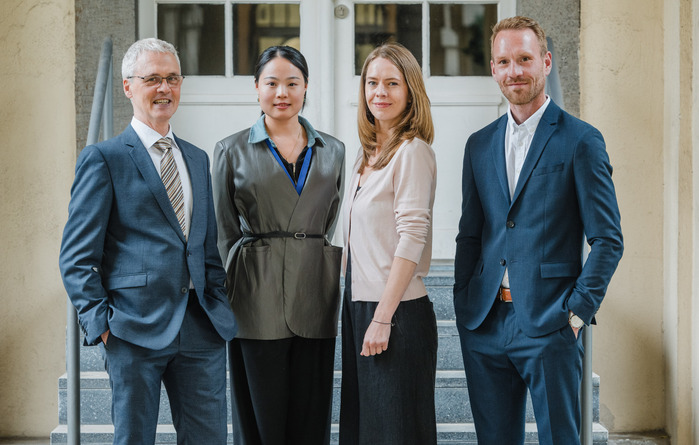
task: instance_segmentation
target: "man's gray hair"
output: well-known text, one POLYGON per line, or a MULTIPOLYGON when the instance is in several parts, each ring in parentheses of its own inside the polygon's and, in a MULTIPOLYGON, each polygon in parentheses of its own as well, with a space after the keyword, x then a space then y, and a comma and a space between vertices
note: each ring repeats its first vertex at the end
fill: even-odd
MULTIPOLYGON (((136 65, 139 58, 144 52, 170 53, 176 58, 178 66, 181 66, 177 51, 173 45, 165 41, 154 38, 146 38, 137 41, 131 45, 124 55, 122 62, 122 77, 125 81, 129 77, 135 75, 136 65)), ((152 73, 144 73, 148 75, 152 73)))

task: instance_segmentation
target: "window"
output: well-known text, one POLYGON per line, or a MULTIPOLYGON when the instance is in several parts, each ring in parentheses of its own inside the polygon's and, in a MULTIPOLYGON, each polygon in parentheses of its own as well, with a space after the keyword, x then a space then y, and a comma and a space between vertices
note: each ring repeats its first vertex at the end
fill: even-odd
POLYGON ((425 1, 411 4, 379 3, 356 3, 354 13, 355 55, 355 74, 360 75, 364 59, 376 46, 389 41, 399 42, 410 50, 423 67, 428 65, 430 76, 490 76, 489 59, 489 38, 492 26, 497 22, 498 4, 466 3, 435 3, 425 1), (429 54, 423 54, 423 38, 429 42, 427 48, 429 54), (423 18, 423 11, 428 11, 427 24, 423 18), (423 32, 424 25, 427 32, 423 32))
POLYGON ((156 3, 157 37, 174 44, 179 52, 183 74, 190 76, 208 76, 252 75, 257 57, 266 47, 277 45, 289 45, 299 49, 300 19, 298 3, 244 3, 228 1, 214 4, 202 3, 156 3))

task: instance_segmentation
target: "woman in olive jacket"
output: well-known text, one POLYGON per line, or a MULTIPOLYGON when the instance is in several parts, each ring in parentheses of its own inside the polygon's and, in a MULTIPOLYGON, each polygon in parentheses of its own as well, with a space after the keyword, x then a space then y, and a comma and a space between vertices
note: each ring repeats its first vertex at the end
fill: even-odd
POLYGON ((239 326, 238 335, 229 345, 234 432, 237 444, 252 445, 277 444, 325 445, 329 443, 335 341, 340 300, 339 277, 342 249, 330 244, 340 204, 344 163, 344 144, 331 136, 318 132, 299 114, 305 102, 308 73, 306 62, 300 52, 286 45, 266 49, 257 61, 254 78, 262 114, 256 124, 217 143, 214 154, 213 177, 220 253, 227 270, 228 295, 239 326))

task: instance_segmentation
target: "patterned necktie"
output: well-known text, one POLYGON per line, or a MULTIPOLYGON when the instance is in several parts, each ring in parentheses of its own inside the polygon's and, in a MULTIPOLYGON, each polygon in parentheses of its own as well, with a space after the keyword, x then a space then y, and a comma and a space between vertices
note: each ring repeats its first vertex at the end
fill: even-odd
POLYGON ((186 225, 184 209, 184 202, 183 191, 179 175, 172 151, 171 143, 169 138, 161 138, 153 146, 164 153, 160 162, 160 173, 161 177, 183 233, 186 238, 186 225))

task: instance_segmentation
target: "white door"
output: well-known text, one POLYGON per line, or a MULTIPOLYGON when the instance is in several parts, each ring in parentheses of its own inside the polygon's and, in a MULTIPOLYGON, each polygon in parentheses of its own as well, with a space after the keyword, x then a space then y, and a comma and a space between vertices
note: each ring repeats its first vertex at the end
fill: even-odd
MULTIPOLYGON (((348 174, 359 147, 356 124, 359 71, 366 56, 376 44, 389 40, 398 41, 410 49, 422 65, 435 125, 434 149, 437 157, 438 178, 434 214, 433 258, 453 260, 461 200, 461 167, 465 142, 471 133, 496 119, 504 110, 502 97, 496 84, 489 75, 489 29, 498 19, 514 15, 516 0, 438 0, 367 1, 363 0, 246 0, 139 0, 139 37, 156 36, 175 44, 180 54, 184 76, 180 106, 172 122, 175 133, 199 146, 211 155, 216 141, 254 124, 260 113, 251 70, 257 55, 269 45, 289 44, 300 49, 309 63, 309 94, 304 114, 316 128, 334 135, 346 143, 348 174)), ((342 242, 338 231, 334 242, 342 242)))

